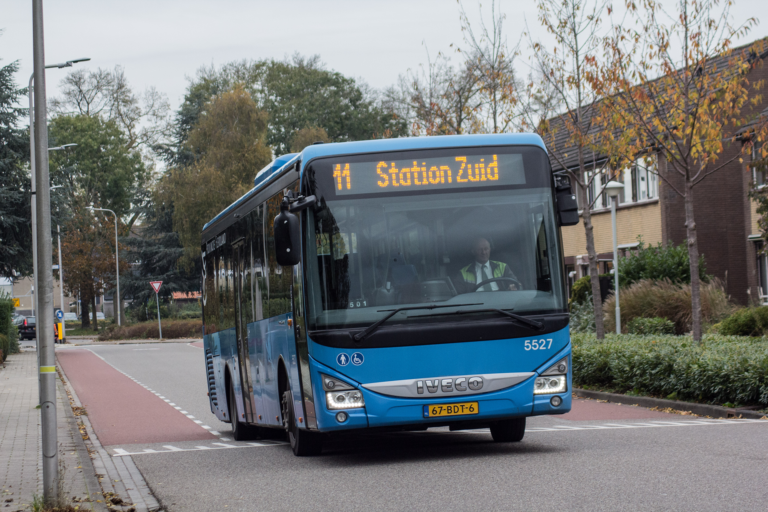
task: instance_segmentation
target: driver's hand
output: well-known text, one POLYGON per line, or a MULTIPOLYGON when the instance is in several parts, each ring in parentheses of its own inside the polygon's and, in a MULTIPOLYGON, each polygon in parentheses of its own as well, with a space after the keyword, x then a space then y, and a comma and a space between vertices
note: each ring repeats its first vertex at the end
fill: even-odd
POLYGON ((511 291, 517 291, 518 289, 516 285, 515 284, 511 284, 508 286, 508 290, 511 291))

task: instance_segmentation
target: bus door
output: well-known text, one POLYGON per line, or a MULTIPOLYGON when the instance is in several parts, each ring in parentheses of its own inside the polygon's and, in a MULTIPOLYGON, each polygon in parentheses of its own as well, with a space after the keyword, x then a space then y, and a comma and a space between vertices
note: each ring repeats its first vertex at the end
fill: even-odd
POLYGON ((232 245, 236 292, 235 307, 236 329, 236 340, 240 380, 243 402, 245 421, 251 423, 256 422, 256 415, 254 398, 253 380, 251 374, 250 354, 248 346, 248 315, 250 308, 250 287, 244 287, 244 281, 249 269, 245 257, 244 239, 240 238, 232 245))

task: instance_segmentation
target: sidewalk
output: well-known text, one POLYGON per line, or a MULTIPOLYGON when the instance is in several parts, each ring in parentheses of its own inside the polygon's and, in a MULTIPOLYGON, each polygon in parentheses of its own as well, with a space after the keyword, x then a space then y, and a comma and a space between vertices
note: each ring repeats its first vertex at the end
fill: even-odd
MULTIPOLYGON (((9 356, 4 368, 0 368, 0 506, 3 511, 29 511, 35 495, 42 496, 42 465, 40 411, 37 407, 38 395, 36 353, 34 349, 25 349, 19 354, 9 356)), ((92 463, 81 437, 67 396, 59 379, 57 379, 57 412, 60 472, 63 496, 81 510, 91 510, 103 512, 107 510, 92 463)))

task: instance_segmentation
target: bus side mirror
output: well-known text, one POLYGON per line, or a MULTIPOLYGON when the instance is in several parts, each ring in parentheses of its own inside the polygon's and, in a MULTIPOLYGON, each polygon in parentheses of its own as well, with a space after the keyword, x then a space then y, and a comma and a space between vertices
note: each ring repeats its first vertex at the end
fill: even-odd
POLYGON ((298 217, 289 211, 289 202, 287 198, 284 198, 280 206, 281 212, 275 217, 273 228, 275 243, 276 259, 278 264, 282 266, 294 266, 300 262, 300 223, 298 217))
POLYGON ((571 226, 579 223, 579 218, 578 207, 575 195, 569 191, 557 192, 556 199, 560 223, 563 226, 571 226))

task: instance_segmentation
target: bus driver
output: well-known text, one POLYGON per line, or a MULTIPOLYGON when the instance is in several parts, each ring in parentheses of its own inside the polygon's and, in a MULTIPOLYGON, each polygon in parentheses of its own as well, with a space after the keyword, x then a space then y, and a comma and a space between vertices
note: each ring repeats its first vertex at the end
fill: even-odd
POLYGON ((507 289, 511 291, 518 290, 518 280, 507 264, 497 261, 490 260, 491 247, 489 242, 486 238, 480 237, 476 237, 473 242, 472 250, 471 252, 475 261, 463 268, 459 272, 459 282, 465 283, 468 291, 494 291, 507 289), (489 283, 476 290, 474 285, 493 278, 509 278, 489 283), (510 282, 513 278, 515 283, 510 282))

